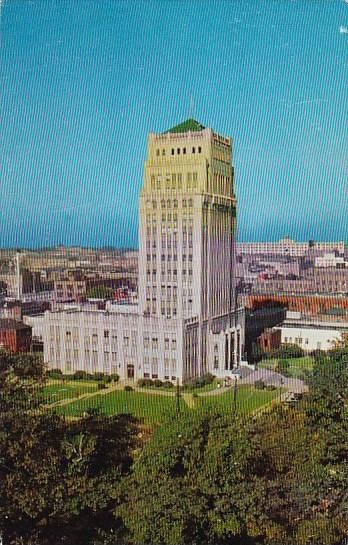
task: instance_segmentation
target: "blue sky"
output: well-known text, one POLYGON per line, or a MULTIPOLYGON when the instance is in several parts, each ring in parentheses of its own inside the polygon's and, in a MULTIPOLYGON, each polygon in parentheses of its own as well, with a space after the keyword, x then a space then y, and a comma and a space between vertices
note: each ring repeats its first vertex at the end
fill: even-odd
POLYGON ((347 76, 348 3, 343 0, 288 0, 170 1, 0 0, 0 246, 40 246, 56 244, 134 246, 138 244, 138 194, 142 181, 147 135, 150 131, 161 132, 187 118, 191 95, 194 101, 194 117, 205 125, 233 138, 238 208, 239 240, 277 240, 285 233, 299 240, 318 239, 347 239, 347 76))

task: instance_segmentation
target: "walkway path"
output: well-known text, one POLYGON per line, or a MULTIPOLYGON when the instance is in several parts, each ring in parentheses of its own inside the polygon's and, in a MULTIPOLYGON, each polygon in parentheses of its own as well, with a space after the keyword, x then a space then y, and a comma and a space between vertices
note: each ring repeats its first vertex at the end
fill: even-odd
POLYGON ((110 386, 106 388, 101 390, 97 390, 83 394, 70 398, 65 398, 61 400, 54 403, 43 405, 42 408, 47 409, 51 409, 53 408, 65 406, 69 404, 80 400, 94 397, 98 395, 105 395, 111 392, 116 391, 121 389, 118 383, 115 383, 110 386))

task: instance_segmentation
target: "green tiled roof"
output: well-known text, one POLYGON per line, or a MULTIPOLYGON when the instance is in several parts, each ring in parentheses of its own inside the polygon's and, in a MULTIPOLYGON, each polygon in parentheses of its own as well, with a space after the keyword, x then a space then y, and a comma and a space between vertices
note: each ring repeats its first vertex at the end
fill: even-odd
POLYGON ((206 128, 194 119, 189 119, 172 128, 165 132, 172 133, 185 133, 190 131, 193 132, 197 131, 201 131, 206 128))

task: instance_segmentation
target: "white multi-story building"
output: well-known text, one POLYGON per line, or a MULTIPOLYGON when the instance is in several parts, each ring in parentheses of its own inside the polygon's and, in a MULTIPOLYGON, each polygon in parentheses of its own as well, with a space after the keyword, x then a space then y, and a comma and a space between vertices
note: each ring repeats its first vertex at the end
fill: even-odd
POLYGON ((337 256, 333 253, 327 253, 322 256, 319 256, 315 258, 315 267, 320 268, 329 268, 333 267, 338 268, 342 268, 340 269, 347 268, 348 270, 348 262, 346 261, 345 260, 343 256, 337 256))
POLYGON ((319 349, 326 351, 332 349, 337 341, 342 340, 342 335, 348 331, 348 323, 341 321, 323 321, 298 318, 291 318, 285 320, 280 327, 273 328, 281 331, 281 344, 295 344, 308 352, 319 349))
POLYGON ((345 251, 345 244, 343 241, 333 242, 317 242, 313 241, 305 242, 297 242, 286 237, 276 242, 242 242, 237 244, 237 253, 247 255, 263 254, 270 255, 280 255, 292 257, 302 257, 307 255, 311 251, 315 253, 328 252, 336 252, 340 255, 344 255, 345 251))
POLYGON ((46 313, 46 332, 44 346, 45 360, 51 368, 59 368, 68 373, 83 369, 90 372, 118 373, 122 378, 135 379, 146 377, 181 382, 189 378, 210 372, 218 376, 228 375, 240 363, 244 345, 244 311, 235 307, 235 252, 236 206, 231 139, 221 136, 191 119, 164 133, 149 135, 143 185, 140 196, 139 259, 139 304, 128 308, 126 312, 118 305, 110 305, 106 311, 87 311, 75 310, 46 313))

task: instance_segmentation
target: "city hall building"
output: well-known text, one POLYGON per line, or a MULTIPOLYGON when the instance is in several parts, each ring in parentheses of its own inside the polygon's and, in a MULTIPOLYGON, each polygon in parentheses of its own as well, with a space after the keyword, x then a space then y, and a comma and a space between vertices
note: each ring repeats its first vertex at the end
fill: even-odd
POLYGON ((231 140, 191 119, 161 134, 149 134, 144 173, 144 180, 140 195, 139 218, 139 276, 137 305, 108 305, 106 310, 70 310, 45 313, 44 356, 49 368, 60 368, 65 374, 77 371, 116 373, 123 379, 155 378, 180 382, 210 372, 219 377, 228 376, 240 362, 244 349, 244 311, 236 308, 235 283, 235 260, 236 204, 231 140))

